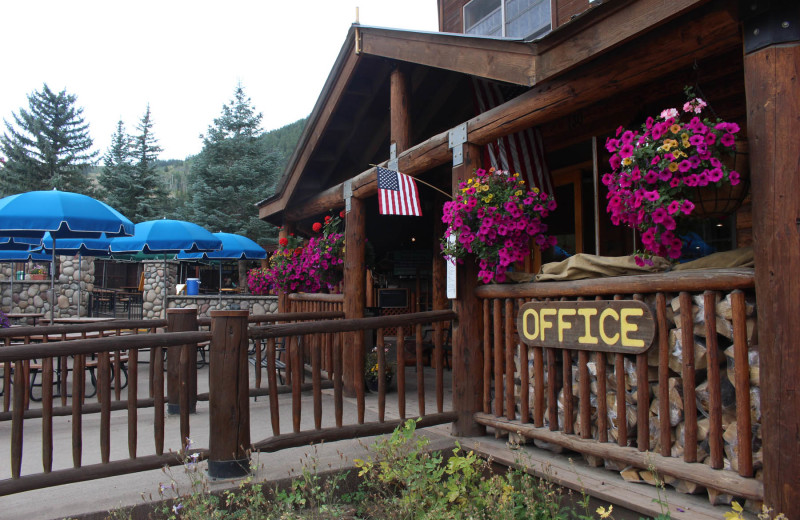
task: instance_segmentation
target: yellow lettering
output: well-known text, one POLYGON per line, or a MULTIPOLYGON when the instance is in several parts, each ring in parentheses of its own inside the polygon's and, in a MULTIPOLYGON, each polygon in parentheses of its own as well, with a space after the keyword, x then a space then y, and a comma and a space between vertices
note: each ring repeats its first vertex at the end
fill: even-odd
POLYGON ((606 334, 605 327, 605 319, 608 317, 612 317, 615 321, 619 322, 619 315, 614 309, 610 308, 606 308, 601 314, 599 320, 599 332, 600 336, 605 343, 609 345, 615 345, 619 339, 619 333, 615 333, 614 335, 610 337, 606 334))
POLYGON ((598 344, 599 341, 598 338, 591 335, 591 324, 590 317, 597 315, 597 309, 593 308, 582 308, 577 311, 579 315, 583 316, 585 320, 585 334, 578 338, 579 343, 586 344, 598 344))
POLYGON ((576 314, 576 310, 573 308, 559 308, 558 311, 558 333, 559 343, 563 342, 563 334, 564 330, 572 328, 572 324, 563 320, 565 316, 573 316, 576 314))
POLYGON ((540 319, 541 339, 544 343, 545 339, 545 330, 548 328, 553 328, 553 323, 546 321, 546 316, 555 316, 557 312, 555 308, 543 308, 540 312, 540 319))
POLYGON ((627 321, 629 317, 634 317, 643 316, 643 308, 623 308, 620 312, 620 322, 621 342, 622 346, 631 347, 641 347, 645 346, 644 341, 637 339, 628 338, 628 333, 635 333, 638 329, 638 325, 627 321))
POLYGON ((526 309, 523 314, 523 334, 526 339, 531 340, 535 340, 539 333, 539 322, 538 315, 535 310, 531 309, 526 309), (533 334, 530 333, 528 327, 528 317, 531 315, 534 326, 534 330, 533 334))

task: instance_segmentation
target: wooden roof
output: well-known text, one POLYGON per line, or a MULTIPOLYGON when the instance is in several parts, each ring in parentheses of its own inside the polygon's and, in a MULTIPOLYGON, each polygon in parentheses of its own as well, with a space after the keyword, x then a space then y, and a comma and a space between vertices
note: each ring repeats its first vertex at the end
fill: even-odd
MULTIPOLYGON (((389 78, 394 67, 403 67, 411 81, 411 143, 437 142, 430 146, 440 147, 442 133, 466 121, 478 128, 493 127, 497 133, 498 122, 494 116, 502 107, 475 117, 470 79, 474 76, 530 88, 531 96, 578 67, 710 1, 706 0, 612 0, 593 8, 538 41, 511 40, 444 33, 419 32, 352 25, 274 196, 259 203, 260 217, 275 224, 324 212, 332 208, 314 205, 313 199, 327 200, 319 194, 340 190, 342 181, 355 178, 362 180, 353 187, 357 190, 370 181, 370 165, 386 162, 389 152, 389 78)), ((506 134, 519 130, 510 124, 506 134)))

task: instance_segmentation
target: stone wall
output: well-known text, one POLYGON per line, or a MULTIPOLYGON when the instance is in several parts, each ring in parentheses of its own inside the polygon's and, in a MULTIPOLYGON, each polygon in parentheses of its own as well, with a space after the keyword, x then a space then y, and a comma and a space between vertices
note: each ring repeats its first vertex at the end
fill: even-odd
MULTIPOLYGON (((164 282, 165 278, 165 264, 163 260, 148 260, 142 262, 144 269, 143 312, 143 319, 153 319, 162 318, 166 317, 164 304, 165 298, 164 282)), ((166 296, 175 296, 179 262, 173 261, 166 261, 166 268, 167 283, 166 296)))
POLYGON ((186 295, 168 296, 168 308, 198 308, 198 317, 210 317, 210 311, 217 310, 249 310, 253 315, 272 314, 277 312, 277 296, 265 296, 241 295, 221 296, 209 294, 205 295, 190 296, 186 295))
MULTIPOLYGON (((79 256, 60 256, 58 260, 59 273, 55 281, 56 303, 56 317, 63 316, 86 316, 88 296, 94 287, 94 259, 90 257, 82 257, 79 270, 79 256), (80 300, 80 314, 77 312, 80 300)), ((13 279, 12 266, 17 264, 0 263, 0 292, 3 311, 14 313, 46 313, 49 318, 50 306, 49 294, 50 286, 50 279, 39 281, 13 279)))

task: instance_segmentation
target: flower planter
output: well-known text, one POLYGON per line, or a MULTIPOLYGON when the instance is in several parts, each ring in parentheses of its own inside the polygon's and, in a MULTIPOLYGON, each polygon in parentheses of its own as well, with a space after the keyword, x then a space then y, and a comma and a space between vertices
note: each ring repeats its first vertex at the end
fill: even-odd
MULTIPOLYGON (((378 385, 379 383, 377 378, 373 378, 365 377, 365 385, 368 390, 373 393, 378 393, 378 385)), ((386 374, 386 391, 388 392, 391 386, 392 381, 393 377, 392 374, 386 374)))
POLYGON ((46 274, 30 274, 30 279, 33 280, 45 280, 46 278, 46 274))

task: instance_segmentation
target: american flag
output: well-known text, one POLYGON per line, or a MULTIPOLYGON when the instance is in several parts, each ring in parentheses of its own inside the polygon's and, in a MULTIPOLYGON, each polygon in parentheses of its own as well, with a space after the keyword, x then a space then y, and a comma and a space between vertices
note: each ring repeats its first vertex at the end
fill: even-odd
POLYGON ((379 201, 379 213, 383 215, 400 215, 421 216, 421 210, 417 186, 415 180, 409 176, 393 170, 377 167, 377 181, 379 201))
MULTIPOLYGON (((554 195, 552 180, 545 158, 541 135, 538 127, 532 127, 519 132, 502 137, 486 145, 490 165, 496 168, 514 173, 520 173, 526 180, 530 188, 536 187, 550 195, 554 195)), ((505 102, 516 94, 516 92, 505 92, 512 87, 506 87, 492 81, 473 78, 473 83, 478 113, 483 113, 505 102)))

